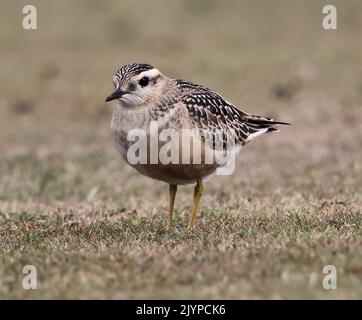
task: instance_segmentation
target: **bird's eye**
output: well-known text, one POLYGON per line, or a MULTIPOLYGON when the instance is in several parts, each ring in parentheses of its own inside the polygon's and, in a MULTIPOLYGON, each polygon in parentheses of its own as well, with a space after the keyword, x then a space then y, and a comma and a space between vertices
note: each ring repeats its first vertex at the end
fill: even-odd
POLYGON ((139 84, 143 87, 147 86, 149 82, 149 78, 148 77, 144 77, 139 80, 139 84))

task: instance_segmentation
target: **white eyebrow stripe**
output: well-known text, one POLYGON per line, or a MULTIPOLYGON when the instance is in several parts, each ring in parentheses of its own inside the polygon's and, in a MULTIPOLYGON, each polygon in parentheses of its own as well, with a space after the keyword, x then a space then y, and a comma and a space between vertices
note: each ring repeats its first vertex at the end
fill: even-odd
POLYGON ((158 69, 154 68, 153 69, 147 70, 140 73, 138 77, 140 80, 143 77, 155 78, 156 76, 160 75, 160 71, 158 69))

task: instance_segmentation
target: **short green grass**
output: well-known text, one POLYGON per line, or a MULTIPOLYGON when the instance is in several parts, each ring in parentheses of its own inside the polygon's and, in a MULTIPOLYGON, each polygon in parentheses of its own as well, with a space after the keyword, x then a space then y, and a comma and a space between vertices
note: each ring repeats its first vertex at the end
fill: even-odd
POLYGON ((25 32, 21 27, 22 1, 8 1, 4 4, 8 10, 0 10, 0 22, 7 27, 0 28, 1 59, 7 62, 0 65, 0 286, 0 298, 83 298, 168 298, 331 299, 362 299, 362 168, 361 161, 362 139, 362 69, 361 20, 362 4, 359 0, 335 1, 338 11, 338 31, 326 31, 321 28, 321 9, 325 1, 300 2, 287 0, 269 1, 174 1, 166 5, 164 1, 92 1, 60 2, 32 1, 38 8, 39 30, 25 32), (177 195, 174 229, 167 234, 164 229, 167 214, 168 188, 165 184, 142 177, 122 161, 114 148, 109 126, 113 106, 104 104, 104 98, 114 89, 110 78, 118 66, 134 61, 146 62, 156 65, 166 74, 206 84, 215 89, 246 111, 290 122, 294 125, 259 139, 243 149, 238 158, 235 173, 231 176, 216 177, 207 183, 200 216, 192 233, 186 233, 186 221, 192 205, 192 186, 180 187, 177 195), (26 290, 22 288, 23 266, 34 265, 38 272, 38 290, 26 290), (322 288, 323 268, 333 264, 337 270, 337 290, 326 290, 322 288))

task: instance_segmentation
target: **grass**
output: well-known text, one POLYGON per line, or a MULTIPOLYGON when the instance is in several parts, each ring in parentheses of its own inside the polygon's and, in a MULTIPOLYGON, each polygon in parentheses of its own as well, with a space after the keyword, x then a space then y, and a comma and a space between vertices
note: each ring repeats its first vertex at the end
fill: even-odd
POLYGON ((2 288, 1 298, 186 298, 358 298, 361 293, 361 269, 360 238, 361 210, 351 205, 331 202, 321 207, 314 206, 298 211, 285 212, 281 206, 265 213, 240 215, 239 211, 219 212, 209 208, 204 210, 207 215, 199 221, 196 230, 190 235, 185 230, 185 212, 179 212, 173 232, 168 233, 163 230, 164 214, 144 215, 138 212, 128 212, 102 208, 93 208, 82 213, 83 208, 59 208, 49 207, 32 211, 1 213, 1 270, 8 280, 2 288), (27 291, 21 288, 22 275, 20 271, 25 264, 32 264, 38 267, 39 281, 37 290, 27 291), (322 288, 322 267, 330 264, 336 266, 338 273, 338 290, 328 291, 322 288))
POLYGON ((163 1, 142 2, 143 10, 133 1, 102 3, 91 1, 72 3, 33 1, 38 8, 39 30, 26 32, 20 28, 22 1, 6 1, 7 11, 0 10, 0 21, 8 28, 0 28, 1 56, 6 63, 0 66, 0 291, 1 299, 56 298, 182 298, 361 299, 362 295, 362 236, 362 173, 361 158, 362 138, 361 90, 362 70, 361 20, 357 18, 362 9, 359 0, 336 1, 338 12, 338 31, 326 31, 321 28, 322 0, 307 3, 279 0, 277 5, 261 1, 234 1, 226 5, 220 1, 175 1, 166 7, 163 1), (142 177, 120 159, 113 145, 109 125, 112 108, 102 102, 112 89, 111 77, 117 66, 134 61, 144 61, 158 66, 164 73, 202 83, 214 88, 247 111, 276 118, 294 124, 278 133, 266 136, 251 144, 239 155, 233 176, 219 176, 207 183, 200 216, 192 234, 186 233, 186 221, 191 208, 192 185, 179 188, 176 200, 175 227, 170 233, 163 231, 167 213, 168 188, 165 184, 142 177), (27 264, 35 265, 38 271, 38 290, 22 289, 22 268, 27 264), (337 267, 337 290, 322 289, 323 268, 326 264, 337 267))

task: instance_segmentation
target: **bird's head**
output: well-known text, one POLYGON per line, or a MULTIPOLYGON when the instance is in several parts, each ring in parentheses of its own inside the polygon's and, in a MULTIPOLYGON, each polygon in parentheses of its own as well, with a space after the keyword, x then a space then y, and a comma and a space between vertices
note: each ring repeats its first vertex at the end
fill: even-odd
POLYGON ((142 64, 134 63, 125 65, 119 69, 113 77, 113 81, 115 88, 114 92, 106 98, 106 102, 117 99, 125 106, 139 106, 148 102, 157 96, 162 84, 164 77, 159 70, 147 64, 142 64))

